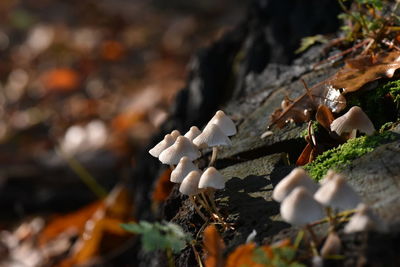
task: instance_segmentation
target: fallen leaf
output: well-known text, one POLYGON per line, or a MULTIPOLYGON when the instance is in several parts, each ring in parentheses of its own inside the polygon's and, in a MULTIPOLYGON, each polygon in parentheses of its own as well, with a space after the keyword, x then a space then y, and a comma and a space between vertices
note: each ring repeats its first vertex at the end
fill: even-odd
POLYGON ((218 232, 215 226, 214 225, 210 225, 204 230, 203 239, 204 249, 206 253, 206 257, 205 264, 206 267, 223 267, 224 265, 223 250, 224 252, 225 245, 218 232))
POLYGON ((324 105, 320 105, 317 110, 316 114, 316 118, 317 122, 321 125, 329 132, 330 132, 330 126, 334 119, 335 119, 331 111, 328 107, 324 105))
POLYGON ((117 41, 111 40, 107 40, 109 41, 105 41, 102 45, 101 52, 103 58, 110 61, 117 61, 121 59, 124 54, 125 50, 124 46, 119 42, 117 41))
POLYGON ((170 180, 170 175, 172 171, 171 168, 167 168, 169 169, 164 170, 161 174, 157 179, 152 195, 152 198, 153 202, 161 203, 161 202, 165 201, 168 197, 173 188, 174 184, 170 180))
POLYGON ((395 72, 400 66, 400 51, 393 51, 391 52, 384 52, 380 53, 375 56, 363 56, 347 61, 345 67, 332 77, 330 84, 337 89, 343 89, 343 94, 356 91, 369 82, 384 78, 392 78, 395 72))
MULTIPOLYGON (((225 267, 235 267, 239 266, 258 267, 265 267, 265 265, 260 263, 256 263, 254 260, 255 255, 254 254, 256 248, 256 244, 254 243, 249 243, 247 244, 241 245, 236 248, 232 253, 230 253, 227 259, 225 267)), ((266 254, 270 258, 274 257, 273 256, 272 248, 268 246, 264 246, 260 247, 266 254)))
POLYGON ((297 166, 302 166, 307 164, 312 161, 311 160, 313 152, 313 147, 308 143, 297 160, 296 163, 297 166))

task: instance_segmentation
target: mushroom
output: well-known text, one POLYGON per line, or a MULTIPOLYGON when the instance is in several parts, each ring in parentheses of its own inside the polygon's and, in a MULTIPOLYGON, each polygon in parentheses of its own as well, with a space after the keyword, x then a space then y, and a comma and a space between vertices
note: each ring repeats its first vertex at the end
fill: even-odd
POLYGON ((205 190, 199 195, 203 197, 205 203, 211 214, 215 217, 225 226, 227 226, 222 216, 216 207, 214 194, 216 189, 225 189, 225 179, 223 175, 219 171, 213 167, 208 167, 203 173, 200 178, 199 185, 198 184, 199 189, 205 190), (207 204, 210 202, 211 203, 211 207, 207 204))
POLYGON ((289 223, 296 226, 304 226, 312 222, 320 219, 324 217, 323 207, 317 202, 306 188, 301 186, 294 189, 282 202, 280 208, 281 215, 284 220, 289 223))
POLYGON ((199 215, 201 216, 204 221, 207 221, 207 217, 202 213, 200 209, 197 205, 196 202, 195 195, 197 195, 200 193, 200 189, 198 187, 199 182, 201 174, 199 171, 191 171, 183 180, 179 188, 179 191, 183 194, 189 196, 190 201, 193 203, 194 207, 199 215))
POLYGON ((157 144, 151 149, 149 151, 150 154, 154 157, 158 158, 161 153, 162 152, 169 147, 173 145, 176 140, 171 134, 168 134, 164 136, 164 139, 157 144))
POLYGON ((171 135, 171 136, 175 138, 175 141, 180 135, 181 137, 181 133, 177 130, 174 130, 170 133, 171 135))
POLYGON ((357 211, 346 225, 344 229, 345 234, 346 233, 352 233, 364 231, 374 230, 378 230, 385 231, 386 229, 385 225, 384 224, 379 217, 374 214, 369 208, 368 206, 362 203, 357 206, 357 211))
POLYGON ((170 179, 171 182, 178 183, 182 183, 183 179, 192 171, 200 171, 197 166, 194 165, 190 159, 186 156, 185 156, 181 158, 178 164, 175 169, 171 172, 170 179))
POLYGON ((308 190, 310 194, 314 194, 318 189, 318 185, 309 177, 304 169, 300 168, 295 168, 292 172, 281 180, 277 185, 273 191, 272 198, 278 202, 282 202, 285 198, 287 196, 297 187, 302 186, 307 190, 308 190))
POLYGON ((199 127, 193 126, 189 129, 189 130, 184 136, 188 138, 191 141, 193 141, 197 136, 201 134, 201 131, 197 128, 199 127))
POLYGON ((197 147, 202 148, 209 146, 207 147, 212 147, 213 149, 211 159, 209 165, 209 167, 213 165, 216 159, 218 150, 218 146, 230 146, 231 142, 227 135, 223 132, 219 126, 215 124, 210 124, 212 125, 207 126, 202 133, 193 140, 193 142, 197 147))
POLYGON ((358 130, 363 133, 367 135, 372 135, 375 131, 374 126, 368 116, 363 112, 361 108, 357 106, 353 106, 348 112, 334 120, 330 126, 332 132, 336 132, 338 135, 342 135, 344 133, 351 133, 350 137, 355 137, 356 131, 358 130))
POLYGON ((237 132, 235 124, 233 122, 223 111, 219 110, 218 110, 208 123, 206 126, 203 131, 204 131, 213 124, 214 124, 218 125, 225 134, 225 135, 230 136, 235 135, 237 132))
POLYGON ((319 202, 325 206, 328 206, 338 210, 343 210, 354 209, 361 201, 360 197, 346 181, 342 175, 337 174, 331 178, 322 184, 322 185, 314 195, 314 198, 319 202))
POLYGON ((309 224, 314 221, 318 220, 324 217, 323 207, 313 197, 308 191, 305 187, 301 186, 294 189, 282 202, 280 208, 280 212, 283 219, 287 222, 295 226, 303 227, 309 232, 312 239, 311 243, 311 247, 313 251, 314 255, 318 255, 316 248, 318 242, 317 238, 309 224))
POLYGON ((159 159, 162 163, 172 165, 177 165, 179 161, 182 157, 186 156, 192 161, 200 157, 200 153, 193 143, 187 138, 183 136, 179 136, 176 140, 174 144, 166 149, 159 155, 159 159))

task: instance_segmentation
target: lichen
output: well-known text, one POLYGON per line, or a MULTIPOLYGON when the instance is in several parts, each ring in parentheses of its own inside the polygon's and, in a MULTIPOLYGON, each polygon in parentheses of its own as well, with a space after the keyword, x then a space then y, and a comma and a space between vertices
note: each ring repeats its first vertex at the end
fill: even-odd
POLYGON ((354 160, 359 157, 374 150, 378 146, 385 143, 398 139, 398 135, 394 133, 390 132, 386 132, 371 136, 364 136, 352 139, 341 145, 333 149, 329 150, 325 152, 319 156, 312 162, 303 167, 309 172, 310 176, 316 180, 320 180, 326 173, 329 169, 333 169, 337 171, 340 171, 350 164, 354 160))

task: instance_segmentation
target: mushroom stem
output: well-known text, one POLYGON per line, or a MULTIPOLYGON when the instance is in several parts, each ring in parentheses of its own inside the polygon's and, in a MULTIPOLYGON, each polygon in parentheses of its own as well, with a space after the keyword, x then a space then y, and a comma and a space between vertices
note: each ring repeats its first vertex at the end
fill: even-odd
POLYGON ((215 190, 210 188, 209 187, 206 191, 206 198, 209 199, 210 202, 213 210, 221 219, 222 220, 224 220, 224 218, 220 213, 217 208, 216 205, 214 197, 215 190))
POLYGON ((194 196, 189 196, 189 198, 193 205, 196 211, 204 221, 205 221, 209 220, 207 218, 201 211, 197 205, 195 200, 194 196))
POLYGON ((312 252, 314 256, 319 256, 319 254, 317 248, 318 240, 316 235, 313 230, 311 226, 307 224, 305 228, 309 232, 311 239, 310 244, 312 252))
POLYGON ((329 229, 329 233, 334 231, 336 226, 336 215, 333 211, 331 207, 327 207, 325 208, 328 219, 329 225, 330 223, 329 229))
POLYGON ((217 146, 214 146, 212 150, 212 154, 211 159, 208 166, 213 166, 217 158, 218 148, 217 146))

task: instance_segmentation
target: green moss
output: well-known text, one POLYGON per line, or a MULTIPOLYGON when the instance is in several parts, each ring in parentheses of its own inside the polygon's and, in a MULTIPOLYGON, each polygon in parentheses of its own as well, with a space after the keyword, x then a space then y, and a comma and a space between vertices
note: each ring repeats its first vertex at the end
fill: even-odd
POLYGON ((337 171, 341 171, 345 167, 351 163, 354 159, 358 158, 367 153, 372 151, 381 144, 389 142, 398 139, 398 135, 391 132, 385 132, 372 136, 363 136, 358 138, 352 139, 345 143, 333 149, 329 150, 325 152, 321 155, 317 157, 314 161, 304 166, 304 167, 315 180, 320 180, 326 173, 329 169, 333 169, 337 171))

